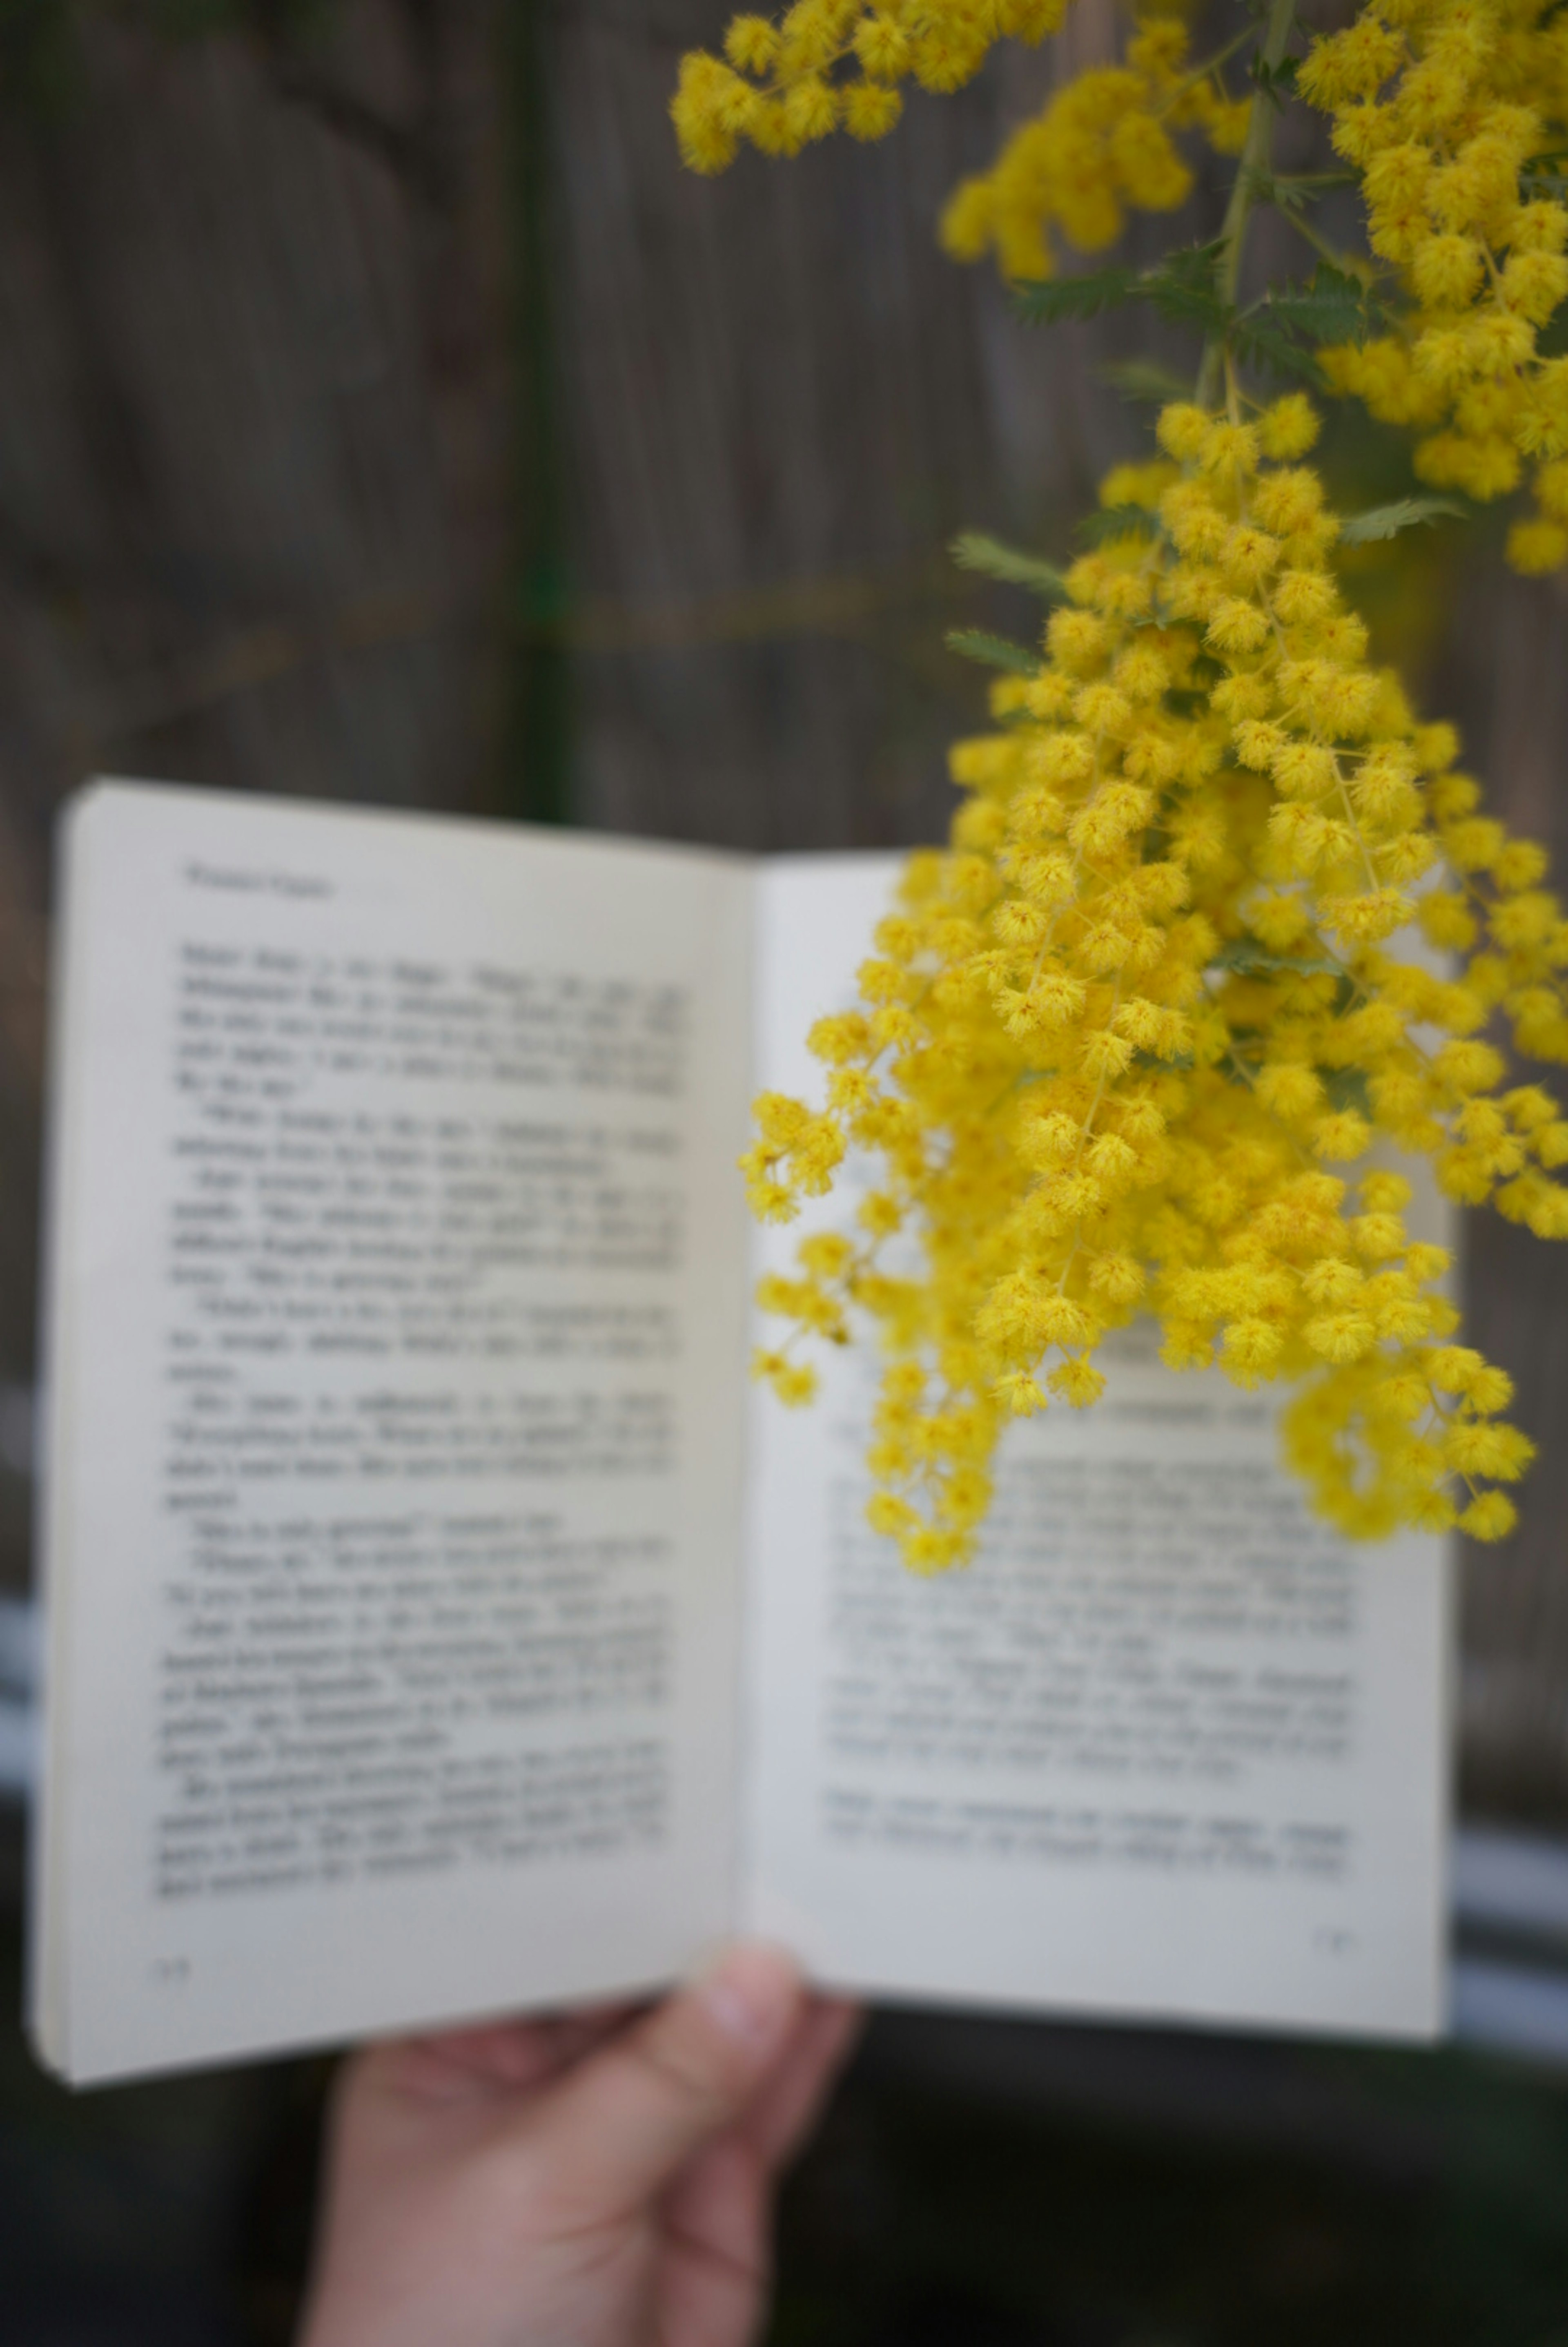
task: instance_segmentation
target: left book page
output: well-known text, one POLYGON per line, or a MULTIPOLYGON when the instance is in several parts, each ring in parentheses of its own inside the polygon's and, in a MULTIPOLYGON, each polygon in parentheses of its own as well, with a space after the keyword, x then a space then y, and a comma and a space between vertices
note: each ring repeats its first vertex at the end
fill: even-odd
POLYGON ((179 790, 104 784, 68 815, 56 1000, 46 1323, 46 1725, 34 1902, 33 2024, 44 2057, 78 2081, 647 1986, 676 1972, 731 1916, 747 1243, 734 1160, 746 1141, 752 872, 722 856, 179 790))

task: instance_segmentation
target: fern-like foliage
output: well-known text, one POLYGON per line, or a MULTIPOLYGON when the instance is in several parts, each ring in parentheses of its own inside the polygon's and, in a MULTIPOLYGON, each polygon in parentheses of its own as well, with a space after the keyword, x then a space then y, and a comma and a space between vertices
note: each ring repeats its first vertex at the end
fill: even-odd
POLYGON ((976 629, 950 630, 944 639, 949 651, 980 664, 1023 675, 1034 675, 1040 668, 1040 655, 1021 643, 976 629))
POLYGON ((1056 567, 1036 556, 1007 545, 983 532, 963 532, 952 541, 950 551, 959 568, 1022 588, 1052 603, 1064 599, 1067 591, 1064 577, 1056 567))

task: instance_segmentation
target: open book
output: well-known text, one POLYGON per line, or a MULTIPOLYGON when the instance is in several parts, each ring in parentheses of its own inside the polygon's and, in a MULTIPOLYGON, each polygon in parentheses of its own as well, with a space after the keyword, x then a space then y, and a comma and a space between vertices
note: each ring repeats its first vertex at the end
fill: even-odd
POLYGON ((838 1358, 816 1408, 788 1413, 748 1385, 749 1294, 761 1255, 734 1170, 756 1088, 810 1089, 806 1026, 842 1003, 895 867, 886 856, 738 856, 116 783, 87 791, 67 817, 54 1058, 46 1337, 46 1721, 34 1899, 33 2023, 45 2058, 78 2081, 654 1987, 734 1929, 775 1935, 825 1982, 880 1995, 1063 2013, 1423 2035, 1443 2018, 1448 1575, 1440 1543, 1349 1548, 1311 1519, 1277 1462, 1273 1398, 1160 1368, 1135 1327, 1095 1410, 1054 1409, 1008 1436, 995 1512, 972 1570, 921 1582, 863 1524, 866 1367, 838 1358))

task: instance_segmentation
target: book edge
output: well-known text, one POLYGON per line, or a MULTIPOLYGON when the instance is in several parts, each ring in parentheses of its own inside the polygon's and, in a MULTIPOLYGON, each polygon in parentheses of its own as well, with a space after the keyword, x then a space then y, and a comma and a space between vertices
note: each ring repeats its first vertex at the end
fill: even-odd
POLYGON ((39 1406, 36 1424, 34 1576, 40 1622, 40 1689, 28 1826, 25 1993, 25 2031, 41 2062, 64 2078, 72 2079, 68 1988, 64 1964, 60 1907, 66 1871, 64 1785, 67 1713, 67 1591, 64 1458, 70 1368, 66 1271, 70 1160, 77 1119, 66 1072, 81 1057, 71 1049, 73 1010, 82 997, 72 973, 82 933, 81 899, 91 815, 101 799, 101 784, 90 780, 62 804, 55 827, 53 917, 46 1026, 45 1126, 40 1187, 39 1289, 37 1320, 39 1406))

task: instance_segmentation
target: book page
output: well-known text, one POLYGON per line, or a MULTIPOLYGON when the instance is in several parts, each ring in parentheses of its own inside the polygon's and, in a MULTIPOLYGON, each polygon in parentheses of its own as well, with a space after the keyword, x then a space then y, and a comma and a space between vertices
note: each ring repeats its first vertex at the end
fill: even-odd
POLYGON ((48 1718, 36 2014, 47 2056, 80 2079, 636 1988, 676 1972, 730 1919, 746 1235, 734 1160, 746 1137, 751 867, 717 855, 205 794, 110 785, 91 791, 68 819, 68 935, 52 1209, 48 1718))
MULTIPOLYGON (((864 1523, 866 1435, 874 1365, 856 1351, 828 1363, 819 1403, 793 1411, 756 1395, 748 1524, 750 1699, 747 1910, 751 1923, 790 1942, 825 1980, 876 1993, 1084 2014, 1423 2036, 1442 2022, 1449 1579, 1444 1544, 1414 1535, 1376 1547, 1348 1543, 1313 1519, 1277 1459, 1277 1392, 1241 1393, 1217 1371, 1175 1375, 1157 1363, 1156 1329, 1142 1322, 1106 1345, 1107 1394, 1091 1411, 1053 1407, 1005 1436, 993 1515, 968 1571, 918 1580, 864 1523)), ((843 1005, 896 868, 891 858, 791 859, 764 873, 759 908, 759 1082, 815 1096, 821 1076, 802 1045, 811 1018, 843 1005)), ((785 1263, 802 1225, 768 1234, 767 1259, 785 1263)))

